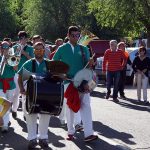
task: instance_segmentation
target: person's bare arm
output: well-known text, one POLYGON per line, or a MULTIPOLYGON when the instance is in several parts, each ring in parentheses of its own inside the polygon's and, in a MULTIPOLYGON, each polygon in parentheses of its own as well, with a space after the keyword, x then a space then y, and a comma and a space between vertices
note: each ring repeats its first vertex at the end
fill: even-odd
POLYGON ((3 124, 3 117, 9 109, 11 105, 11 103, 7 101, 4 101, 3 104, 3 108, 1 112, 0 113, 0 126, 4 125, 3 124))

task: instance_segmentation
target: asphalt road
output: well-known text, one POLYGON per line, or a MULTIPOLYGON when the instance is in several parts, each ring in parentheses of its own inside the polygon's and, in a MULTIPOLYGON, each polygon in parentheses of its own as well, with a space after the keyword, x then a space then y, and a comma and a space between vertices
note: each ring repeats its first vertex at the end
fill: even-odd
MULTIPOLYGON (((67 141, 66 138, 67 134, 66 127, 61 127, 58 117, 51 117, 49 128, 49 146, 48 150, 58 150, 56 149, 65 150, 80 150, 78 149, 85 150, 131 150, 129 149, 136 150, 150 150, 150 106, 146 106, 142 103, 137 102, 136 94, 136 90, 129 85, 125 91, 128 98, 127 100, 121 100, 118 104, 113 102, 111 97, 109 100, 104 99, 105 94, 106 90, 105 86, 99 85, 98 86, 91 95, 92 96, 91 107, 92 105, 93 125, 94 129, 99 138, 98 140, 86 144, 83 140, 84 139, 83 132, 75 134, 76 138, 75 141, 67 141)), ((28 142, 26 139, 27 135, 27 131, 26 126, 21 109, 18 109, 18 117, 15 121, 12 117, 11 120, 11 124, 8 134, 0 134, 0 150, 27 150, 27 146, 28 142)), ((150 89, 148 89, 148 97, 150 102, 150 89)))

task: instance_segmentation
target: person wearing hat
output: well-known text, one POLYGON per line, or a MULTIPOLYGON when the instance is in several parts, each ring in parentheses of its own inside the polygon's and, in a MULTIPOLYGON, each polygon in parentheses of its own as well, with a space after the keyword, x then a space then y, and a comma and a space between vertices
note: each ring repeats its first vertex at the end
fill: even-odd
MULTIPOLYGON (((18 36, 18 38, 19 40, 17 44, 12 47, 15 49, 16 52, 16 50, 19 51, 20 55, 20 61, 16 69, 16 71, 17 72, 26 61, 34 57, 33 50, 33 48, 31 46, 27 45, 27 42, 28 38, 27 37, 27 33, 24 31, 19 31, 18 36)), ((19 104, 19 93, 20 95, 19 91, 18 80, 17 82, 18 78, 18 74, 16 73, 15 76, 15 82, 16 86, 15 93, 13 95, 12 113, 12 117, 15 119, 17 116, 17 111, 19 104)))
MULTIPOLYGON (((16 87, 14 80, 15 72, 14 67, 10 66, 7 62, 9 58, 8 51, 10 47, 8 46, 10 46, 8 42, 7 41, 3 41, 1 45, 1 54, 0 59, 1 63, 0 64, 1 64, 0 69, 0 97, 4 97, 4 98, 12 103, 13 101, 12 95, 14 94, 14 91, 16 87)), ((5 115, 4 119, 4 123, 1 129, 2 132, 6 132, 8 131, 8 127, 9 119, 10 109, 5 115)))
POLYGON ((5 114, 6 114, 9 109, 11 105, 11 103, 4 98, 2 97, 0 97, 0 105, 2 108, 2 110, 0 112, 0 127, 3 126, 3 118, 5 114))
POLYGON ((34 148, 38 145, 37 141, 39 138, 39 144, 41 147, 42 148, 47 148, 48 146, 48 128, 50 119, 50 115, 48 114, 38 114, 40 113, 29 114, 27 113, 25 105, 26 97, 25 98, 26 91, 22 81, 23 75, 23 70, 25 69, 30 72, 38 73, 46 73, 47 71, 46 61, 51 61, 45 58, 44 57, 44 52, 45 54, 44 46, 42 42, 38 42, 33 45, 35 57, 32 59, 31 59, 24 63, 20 70, 18 72, 19 76, 18 78, 18 82, 20 90, 21 95, 22 93, 23 99, 23 105, 24 103, 23 111, 26 118, 27 128, 28 132, 28 136, 27 139, 29 140, 28 147, 29 149, 33 149, 34 148), (38 133, 37 132, 37 122, 39 116, 38 133), (35 66, 35 72, 33 70, 33 66, 35 66), (35 60, 34 63, 36 65, 33 65, 33 60, 35 60))

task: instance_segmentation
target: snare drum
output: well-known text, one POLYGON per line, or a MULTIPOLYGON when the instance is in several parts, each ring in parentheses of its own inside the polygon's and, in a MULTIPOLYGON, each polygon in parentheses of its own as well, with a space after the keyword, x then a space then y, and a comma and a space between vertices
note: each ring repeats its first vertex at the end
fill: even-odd
POLYGON ((83 69, 76 73, 76 75, 75 75, 73 80, 74 86, 78 88, 81 84, 83 80, 87 81, 88 83, 89 90, 90 92, 94 90, 94 89, 97 85, 96 80, 96 75, 94 71, 90 69, 84 68, 86 69, 83 69))
POLYGON ((27 90, 26 103, 26 107, 27 111, 29 114, 34 113, 47 113, 51 115, 56 115, 57 117, 60 113, 62 109, 63 102, 64 96, 64 87, 63 82, 62 80, 58 80, 58 81, 50 79, 46 80, 45 78, 40 76, 32 75, 28 81, 27 84, 27 90))

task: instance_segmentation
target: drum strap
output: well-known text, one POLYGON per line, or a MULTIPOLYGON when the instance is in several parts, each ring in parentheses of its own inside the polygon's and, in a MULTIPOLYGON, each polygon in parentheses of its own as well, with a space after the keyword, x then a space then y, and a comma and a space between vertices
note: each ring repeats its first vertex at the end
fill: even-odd
POLYGON ((85 54, 83 48, 82 44, 81 46, 80 44, 80 48, 82 56, 83 65, 85 66, 86 65, 86 61, 85 54))
MULTIPOLYGON (((32 59, 32 72, 35 73, 36 71, 36 63, 35 59, 32 59)), ((48 64, 47 60, 43 60, 45 61, 47 72, 49 69, 48 68, 48 64)))
MULTIPOLYGON (((25 52, 28 46, 27 45, 23 48, 23 49, 25 52)), ((22 58, 23 54, 21 54, 21 56, 22 58)))

